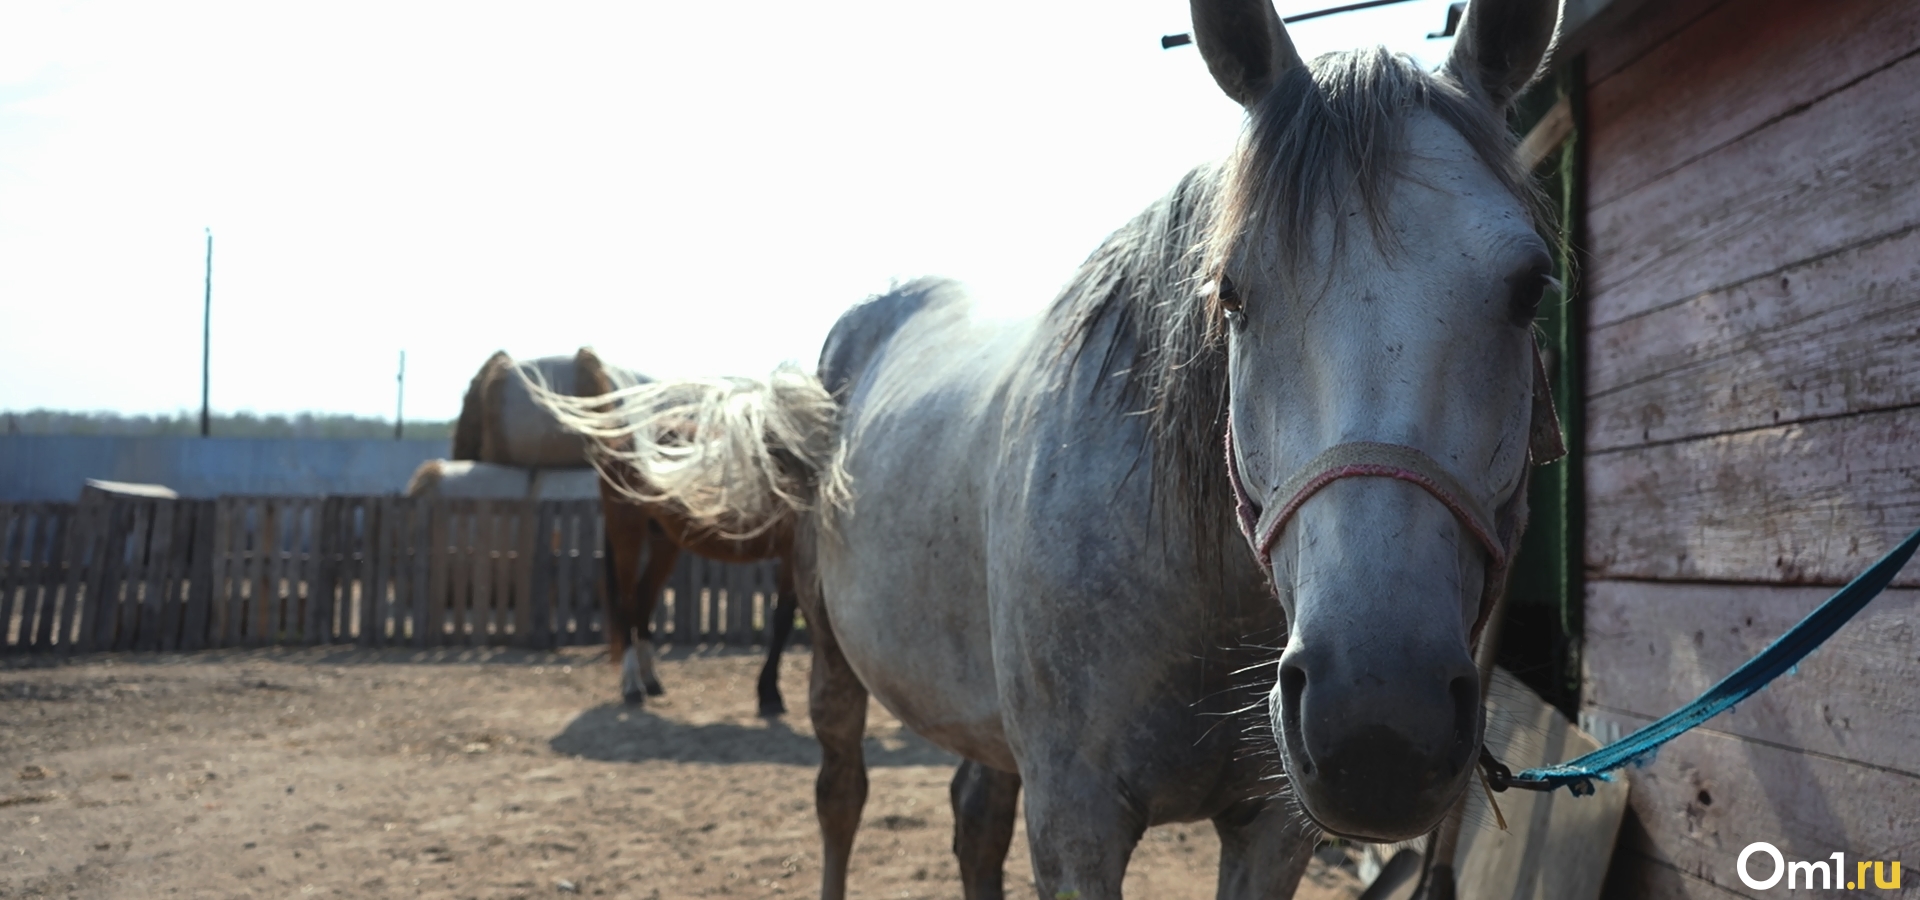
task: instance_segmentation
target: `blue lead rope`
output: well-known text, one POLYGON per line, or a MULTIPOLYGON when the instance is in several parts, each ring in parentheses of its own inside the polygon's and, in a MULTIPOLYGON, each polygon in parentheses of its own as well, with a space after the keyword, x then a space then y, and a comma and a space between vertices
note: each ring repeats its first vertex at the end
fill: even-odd
POLYGON ((1566 785, 1576 797, 1594 793, 1593 779, 1608 780, 1610 772, 1647 755, 1664 744, 1748 698, 1794 666, 1834 634, 1885 588, 1920 547, 1920 531, 1916 531, 1773 643, 1687 705, 1605 747, 1562 765, 1528 769, 1514 775, 1483 747, 1480 761, 1493 791, 1503 791, 1510 787, 1547 792, 1566 785))

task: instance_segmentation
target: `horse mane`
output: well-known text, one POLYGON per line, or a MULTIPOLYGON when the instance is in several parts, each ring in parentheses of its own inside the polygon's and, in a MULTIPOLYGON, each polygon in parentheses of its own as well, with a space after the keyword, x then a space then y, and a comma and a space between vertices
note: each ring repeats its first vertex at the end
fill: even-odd
POLYGON ((1130 413, 1147 417, 1153 501, 1163 511, 1186 515, 1202 552, 1212 555, 1234 528, 1231 493, 1222 459, 1228 392, 1226 341, 1213 284, 1252 226, 1274 230, 1284 257, 1276 267, 1283 273, 1299 270, 1319 217, 1356 205, 1383 248, 1395 249, 1386 210, 1394 182, 1403 175, 1404 126, 1410 110, 1428 110, 1456 129, 1538 221, 1543 207, 1526 174, 1513 160, 1513 137, 1494 105, 1446 75, 1425 72, 1410 58, 1377 48, 1329 53, 1281 77, 1269 94, 1251 107, 1240 144, 1223 164, 1200 166, 1184 176, 1174 189, 1106 239, 1072 277, 1049 311, 1050 323, 1066 338, 1061 350, 1076 358, 1091 348, 1102 354, 1100 374, 1121 380, 1120 399, 1130 413))

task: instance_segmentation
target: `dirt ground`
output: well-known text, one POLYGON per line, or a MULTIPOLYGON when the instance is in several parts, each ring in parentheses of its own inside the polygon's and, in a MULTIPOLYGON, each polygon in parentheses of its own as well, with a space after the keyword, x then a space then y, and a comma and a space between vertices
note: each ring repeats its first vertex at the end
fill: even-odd
MULTIPOLYGON (((65 665, 8 666, 0 678, 0 898, 206 898, 355 897, 520 898, 577 895, 639 898, 816 896, 819 849, 811 796, 818 755, 805 716, 806 652, 789 656, 782 683, 791 714, 774 723, 755 717, 752 685, 760 659, 747 653, 671 654, 660 671, 668 693, 640 711, 617 703, 614 674, 600 652, 441 651, 383 652, 316 649, 92 656, 65 665)), ((910 734, 875 704, 868 726, 872 789, 854 859, 854 898, 959 897, 947 788, 956 759, 910 734)), ((1210 827, 1203 823, 1152 829, 1133 858, 1126 891, 1135 898, 1212 898, 1217 849, 1210 827)), ((1352 898, 1359 887, 1349 869, 1316 862, 1298 895, 1304 900, 1352 898)), ((1009 895, 1032 896, 1023 831, 1007 864, 1009 895)))

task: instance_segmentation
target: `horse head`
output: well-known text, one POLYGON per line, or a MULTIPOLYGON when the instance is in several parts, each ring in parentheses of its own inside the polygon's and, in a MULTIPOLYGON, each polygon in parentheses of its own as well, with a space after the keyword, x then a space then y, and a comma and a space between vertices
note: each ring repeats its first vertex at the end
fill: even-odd
POLYGON ((1336 53, 1303 63, 1268 0, 1193 2, 1195 40, 1219 86, 1249 112, 1243 140, 1223 171, 1204 265, 1217 327, 1225 332, 1229 389, 1228 462, 1244 530, 1288 617, 1288 640, 1269 705, 1275 739, 1295 796, 1315 823, 1334 833, 1369 840, 1404 840, 1432 829, 1471 779, 1484 729, 1474 645, 1522 528, 1540 371, 1530 327, 1553 270, 1524 175, 1512 162, 1506 107, 1536 74, 1559 17, 1556 0, 1473 0, 1449 60, 1434 74, 1381 50, 1336 53))

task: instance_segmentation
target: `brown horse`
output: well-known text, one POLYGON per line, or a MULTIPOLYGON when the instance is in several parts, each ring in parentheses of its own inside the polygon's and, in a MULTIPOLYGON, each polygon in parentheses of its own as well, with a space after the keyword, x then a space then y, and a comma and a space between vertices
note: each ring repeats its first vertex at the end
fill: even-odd
MULTIPOLYGON (((791 569, 785 561, 791 542, 791 528, 768 532, 748 541, 732 540, 694 530, 675 505, 644 502, 620 487, 637 485, 630 469, 602 468, 599 487, 604 519, 609 657, 622 671, 622 693, 628 703, 642 703, 646 694, 661 694, 653 663, 651 621, 662 590, 682 550, 722 563, 745 563, 780 557, 772 633, 758 688, 760 713, 770 717, 786 711, 778 686, 779 661, 794 621, 795 597, 791 569)), ((453 439, 452 459, 521 467, 533 474, 545 469, 585 468, 594 464, 587 441, 554 416, 549 400, 555 397, 595 397, 650 380, 644 376, 604 364, 590 348, 581 347, 574 357, 552 357, 516 363, 504 350, 494 353, 471 381, 453 439)))
POLYGON ((767 657, 758 682, 759 710, 762 716, 777 716, 786 712, 778 684, 779 661, 793 626, 796 598, 791 561, 792 527, 771 530, 751 540, 733 540, 697 530, 668 504, 640 503, 621 491, 611 476, 603 472, 601 487, 609 584, 608 628, 610 655, 622 663, 622 693, 628 703, 643 704, 645 695, 659 695, 662 691, 655 672, 651 636, 652 617, 661 592, 681 551, 724 563, 747 563, 779 558, 776 579, 777 596, 767 657))
MULTIPOLYGON (((758 682, 759 713, 763 716, 778 716, 786 712, 778 683, 779 662, 794 623, 796 596, 790 557, 794 533, 790 522, 741 540, 696 527, 677 504, 641 500, 648 492, 631 466, 602 460, 600 486, 605 531, 608 590, 608 628, 610 656, 621 665, 623 696, 628 703, 643 704, 645 696, 663 693, 655 671, 651 634, 652 618, 662 590, 682 550, 716 562, 740 564, 777 558, 776 595, 767 657, 758 682)), ((583 347, 575 359, 581 396, 606 395, 621 387, 591 350, 583 347)))

